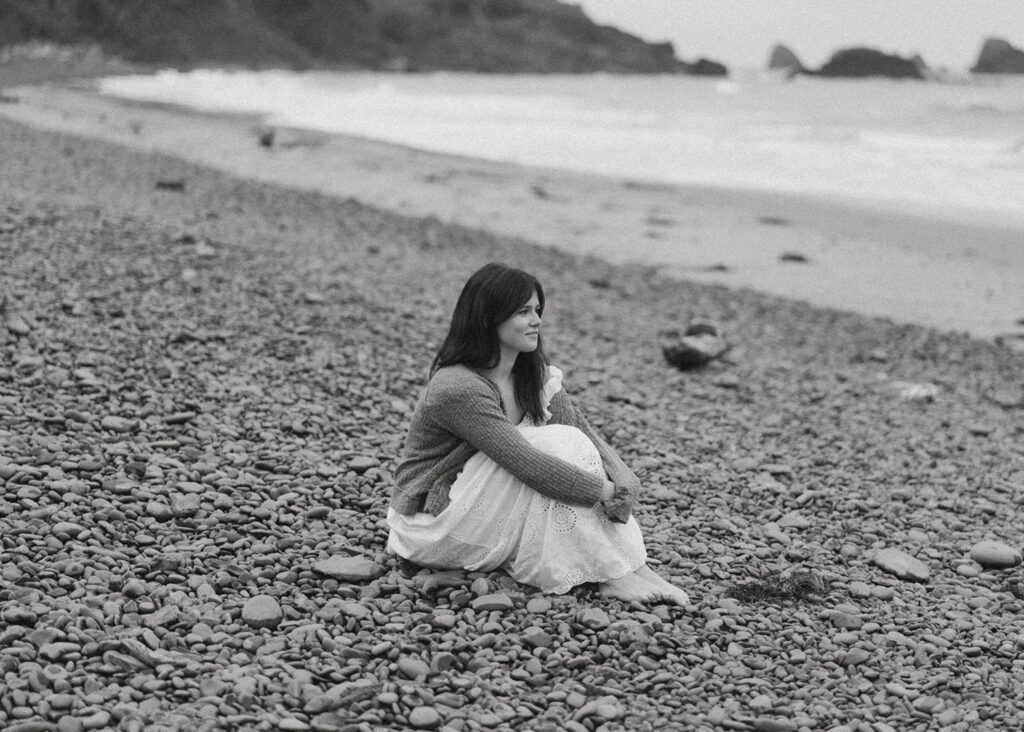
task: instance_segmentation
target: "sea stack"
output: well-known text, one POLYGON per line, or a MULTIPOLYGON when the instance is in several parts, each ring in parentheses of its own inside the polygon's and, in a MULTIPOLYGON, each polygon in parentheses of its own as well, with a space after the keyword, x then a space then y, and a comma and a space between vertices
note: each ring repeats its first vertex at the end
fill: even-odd
POLYGON ((988 38, 984 42, 977 61, 971 71, 975 73, 988 73, 1017 74, 1024 73, 1024 51, 1013 46, 1008 42, 999 38, 988 38))
POLYGON ((801 61, 793 51, 784 45, 778 44, 772 49, 767 66, 770 71, 780 71, 785 73, 786 75, 791 76, 802 71, 804 67, 801 61))
POLYGON ((820 76, 833 77, 850 77, 854 78, 880 76, 893 78, 925 79, 925 70, 923 62, 918 58, 905 58, 884 53, 875 49, 867 48, 852 48, 838 51, 815 73, 820 76))

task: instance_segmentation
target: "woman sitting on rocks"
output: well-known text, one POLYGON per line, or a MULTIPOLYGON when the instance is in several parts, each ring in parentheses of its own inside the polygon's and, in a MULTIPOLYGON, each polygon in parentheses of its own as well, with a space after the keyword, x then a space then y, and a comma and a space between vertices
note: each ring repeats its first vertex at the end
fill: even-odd
POLYGON ((632 514, 640 482, 609 445, 599 437, 562 387, 562 371, 546 362, 540 332, 545 299, 540 282, 523 271, 492 262, 471 275, 459 296, 447 335, 431 367, 431 376, 412 416, 387 517, 390 528, 388 549, 414 563, 431 567, 489 571, 502 567, 516 580, 559 595, 582 583, 598 583, 602 593, 627 601, 665 601, 688 605, 688 595, 653 572, 646 564, 646 551, 639 526, 632 514))

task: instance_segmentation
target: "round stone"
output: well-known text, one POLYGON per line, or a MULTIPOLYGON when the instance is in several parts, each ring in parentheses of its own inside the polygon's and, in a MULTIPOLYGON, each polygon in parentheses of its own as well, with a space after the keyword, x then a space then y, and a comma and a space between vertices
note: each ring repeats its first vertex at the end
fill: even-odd
POLYGON ((396 663, 396 668, 399 674, 409 679, 426 678, 430 672, 430 666, 421 659, 410 656, 401 656, 396 663))
POLYGON ((413 709, 408 716, 409 724, 415 729, 434 729, 441 725, 442 719, 440 715, 434 708, 426 706, 420 706, 413 709))
POLYGON ((527 601, 526 605, 526 609, 529 613, 536 614, 542 614, 547 612, 551 609, 552 605, 551 601, 546 598, 540 597, 534 597, 527 601))
POLYGON ((577 613, 577 621, 587 627, 596 630, 606 628, 610 623, 610 619, 606 612, 600 608, 586 608, 577 613))
POLYGON ((283 612, 281 606, 275 598, 268 595, 257 595, 247 601, 243 608, 242 615, 242 621, 254 628, 276 628, 283 619, 283 612))
POLYGON ((119 433, 127 433, 133 431, 137 424, 136 420, 121 417, 113 415, 109 415, 102 418, 101 425, 103 429, 119 433))
POLYGON ((972 562, 958 565, 956 569, 957 574, 964 577, 971 578, 977 577, 981 571, 978 564, 972 562))
POLYGON ((984 568, 999 569, 1014 567, 1022 562, 1021 552, 1002 542, 993 540, 977 542, 970 551, 970 557, 984 568))
POLYGON ((871 657, 870 653, 864 649, 860 648, 853 648, 845 654, 841 663, 845 666, 854 666, 862 664, 871 657))
POLYGON ((857 598, 866 598, 872 595, 871 587, 865 582, 861 581, 854 581, 850 583, 848 588, 851 596, 857 598))

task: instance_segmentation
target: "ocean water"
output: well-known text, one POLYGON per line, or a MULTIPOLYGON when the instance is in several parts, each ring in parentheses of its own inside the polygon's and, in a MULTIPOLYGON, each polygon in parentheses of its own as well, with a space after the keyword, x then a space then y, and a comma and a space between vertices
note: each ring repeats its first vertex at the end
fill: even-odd
POLYGON ((805 193, 915 206, 938 213, 956 210, 1018 225, 1024 222, 1024 77, 983 77, 944 83, 882 80, 826 80, 801 77, 791 81, 752 71, 727 80, 677 76, 563 75, 496 76, 455 73, 411 74, 198 70, 102 79, 100 91, 116 97, 176 104, 207 111, 246 112, 264 115, 268 124, 353 135, 444 153, 605 174, 628 179, 805 193))

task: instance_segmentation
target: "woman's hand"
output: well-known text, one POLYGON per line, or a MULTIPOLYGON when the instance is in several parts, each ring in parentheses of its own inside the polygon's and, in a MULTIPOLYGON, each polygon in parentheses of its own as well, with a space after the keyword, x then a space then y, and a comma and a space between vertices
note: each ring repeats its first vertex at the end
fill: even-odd
POLYGON ((615 484, 611 481, 605 478, 602 490, 601 497, 601 501, 609 501, 614 497, 615 489, 615 484))

